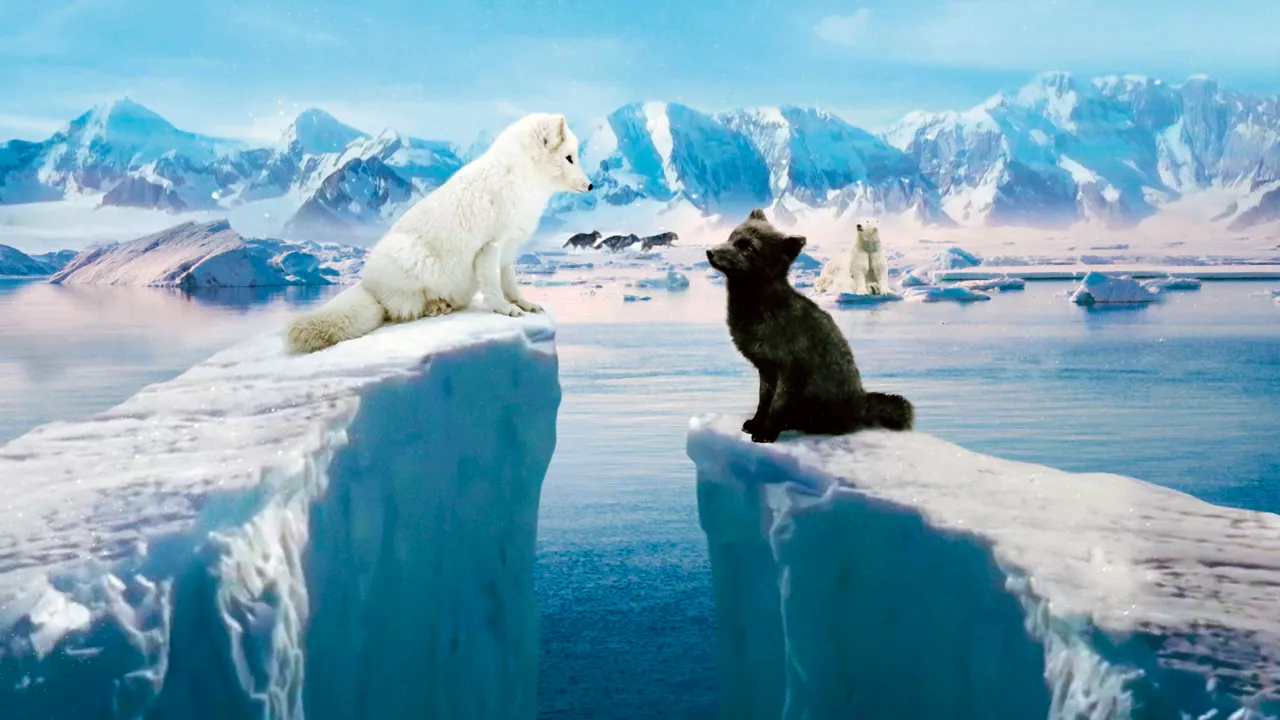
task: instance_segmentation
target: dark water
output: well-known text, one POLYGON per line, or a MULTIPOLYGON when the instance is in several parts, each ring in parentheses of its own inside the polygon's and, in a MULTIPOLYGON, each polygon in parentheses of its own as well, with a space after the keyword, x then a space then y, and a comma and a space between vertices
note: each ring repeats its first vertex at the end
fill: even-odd
MULTIPOLYGON (((728 341, 718 289, 697 282, 686 294, 660 295, 642 307, 568 290, 546 291, 561 320, 558 338, 563 389, 557 452, 543 489, 537 586, 543 609, 540 701, 546 718, 701 718, 715 715, 715 622, 703 536, 697 524, 693 470, 683 451, 688 417, 705 411, 748 412, 755 401, 754 379, 728 341)), ((1280 513, 1280 307, 1254 294, 1276 283, 1207 283, 1200 292, 1174 295, 1158 306, 1089 312, 1065 303, 1063 284, 1045 283, 974 306, 900 304, 835 313, 852 342, 868 387, 902 392, 916 402, 920 429, 983 452, 1075 470, 1119 472, 1182 490, 1214 502, 1280 513)), ((58 288, 0 281, 0 443, 48 420, 80 417, 113 405, 148 383, 162 381, 245 335, 277 329, 290 308, 316 301, 332 290, 238 293, 192 298, 161 291, 117 288, 58 288)))

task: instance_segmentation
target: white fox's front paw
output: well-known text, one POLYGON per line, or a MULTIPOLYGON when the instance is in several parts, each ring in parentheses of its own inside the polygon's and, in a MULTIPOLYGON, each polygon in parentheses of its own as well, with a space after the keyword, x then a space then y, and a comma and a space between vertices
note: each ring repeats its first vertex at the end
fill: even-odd
POLYGON ((536 314, 543 313, 544 309, 539 305, 522 299, 515 302, 515 305, 520 309, 528 313, 532 313, 536 314))
POLYGON ((489 307, 493 312, 514 317, 520 317, 524 315, 524 312, 514 304, 508 303, 504 303, 500 304, 495 304, 489 307))

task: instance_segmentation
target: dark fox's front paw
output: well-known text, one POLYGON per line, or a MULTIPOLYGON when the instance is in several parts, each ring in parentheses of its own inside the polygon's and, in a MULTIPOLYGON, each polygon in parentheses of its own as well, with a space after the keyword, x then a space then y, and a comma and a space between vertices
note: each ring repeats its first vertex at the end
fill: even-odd
POLYGON ((755 430, 759 423, 756 418, 753 417, 745 421, 742 426, 742 432, 750 434, 754 434, 755 430))
POLYGON ((760 443, 773 443, 778 439, 780 432, 774 429, 763 427, 758 427, 751 431, 751 438, 753 442, 760 443))

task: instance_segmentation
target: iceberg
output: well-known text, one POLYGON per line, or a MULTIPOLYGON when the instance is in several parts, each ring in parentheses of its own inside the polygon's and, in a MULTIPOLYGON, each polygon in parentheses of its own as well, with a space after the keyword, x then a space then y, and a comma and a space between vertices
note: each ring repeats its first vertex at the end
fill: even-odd
POLYGON ((1138 304, 1152 302, 1157 298, 1156 293, 1144 286, 1138 281, 1129 276, 1111 276, 1096 272, 1090 272, 1082 279, 1080 284, 1070 298, 1073 303, 1084 306, 1091 306, 1103 304, 1138 304))
POLYGON ((1231 718, 1236 720, 1280 718, 1280 516, 1212 505, 1175 491, 1117 475, 1072 473, 981 455, 924 434, 869 430, 841 437, 785 436, 777 444, 755 444, 739 431, 741 418, 706 416, 693 419, 686 448, 696 467, 699 518, 708 540, 718 625, 718 669, 721 718, 953 718, 1066 719, 1231 718))
POLYGON ((0 448, 4 500, 0 505, 0 707, 5 718, 392 718, 397 717, 534 718, 539 613, 532 585, 540 486, 552 455, 560 394, 552 323, 545 315, 510 319, 490 313, 468 312, 391 327, 309 356, 287 356, 277 334, 252 338, 94 418, 44 425, 0 448))

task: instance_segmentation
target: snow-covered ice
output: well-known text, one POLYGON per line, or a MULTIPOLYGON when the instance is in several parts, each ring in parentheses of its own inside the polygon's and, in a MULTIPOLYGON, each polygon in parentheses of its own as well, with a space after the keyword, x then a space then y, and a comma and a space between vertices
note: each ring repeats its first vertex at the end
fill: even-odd
MULTIPOLYGON (((1127 275, 1136 279, 1150 279, 1168 277, 1207 280, 1249 280, 1280 279, 1280 264, 1201 264, 1195 265, 1183 262, 1160 265, 1129 263, 1113 263, 1106 268, 1107 273, 1127 275)), ((1018 266, 1005 263, 994 266, 980 266, 961 270, 939 271, 932 274, 933 280, 939 282, 948 282, 989 279, 1006 276, 1032 280, 1078 280, 1092 272, 1096 272, 1096 268, 1073 264, 1031 264, 1018 266)))
POLYGON ((1071 301, 1079 305, 1087 306, 1113 304, 1140 304, 1154 301, 1157 297, 1156 293, 1146 287, 1141 283, 1129 276, 1114 276, 1092 271, 1085 276, 1071 297, 1071 301))
POLYGON ((1122 476, 1072 473, 981 455, 924 434, 866 431, 837 438, 787 435, 774 445, 754 444, 739 431, 742 418, 706 416, 692 421, 687 450, 697 467, 700 522, 708 539, 718 623, 721 715, 736 718, 1052 718, 1056 719, 1229 718, 1240 720, 1280 716, 1280 516, 1215 506, 1178 492, 1122 476))
POLYGON ((357 718, 366 717, 534 718, 538 613, 531 583, 540 485, 553 452, 559 393, 553 324, 545 315, 514 319, 468 312, 388 328, 310 356, 287 357, 278 334, 252 338, 96 417, 42 426, 0 448, 0 714, 7 718, 357 718))

